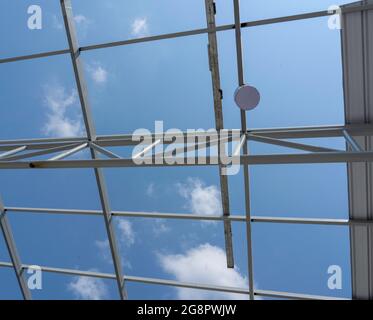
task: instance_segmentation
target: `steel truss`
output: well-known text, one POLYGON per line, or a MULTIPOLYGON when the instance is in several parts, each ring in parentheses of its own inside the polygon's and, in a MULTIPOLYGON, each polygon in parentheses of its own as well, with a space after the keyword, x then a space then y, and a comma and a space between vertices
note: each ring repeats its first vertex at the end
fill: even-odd
MULTIPOLYGON (((319 163, 340 163, 373 162, 373 152, 363 149, 355 138, 373 135, 373 127, 367 124, 355 125, 289 128, 248 129, 245 112, 241 111, 241 129, 229 130, 228 140, 218 137, 216 141, 211 139, 205 144, 194 144, 175 150, 176 157, 171 157, 170 153, 152 154, 156 145, 167 144, 167 139, 160 141, 159 134, 153 134, 153 142, 141 152, 130 158, 124 158, 113 152, 112 147, 133 147, 138 143, 131 134, 101 136, 96 134, 86 87, 80 52, 153 41, 204 34, 208 34, 208 51, 214 100, 215 122, 217 131, 224 129, 217 40, 217 32, 235 30, 237 61, 237 86, 245 84, 244 78, 241 36, 241 29, 251 27, 335 15, 338 11, 323 11, 241 23, 239 5, 239 0, 233 0, 235 24, 230 25, 216 26, 215 20, 216 8, 213 0, 205 0, 207 28, 80 47, 76 35, 71 0, 60 0, 61 7, 69 48, 61 50, 0 59, 0 64, 60 55, 70 54, 83 115, 86 131, 86 137, 12 140, 0 140, 0 169, 25 169, 29 170, 79 168, 90 168, 94 170, 101 203, 101 210, 83 210, 67 209, 6 207, 0 198, 0 221, 2 231, 12 262, 0 262, 0 267, 14 269, 24 299, 31 299, 31 295, 22 273, 29 267, 21 262, 8 220, 6 215, 21 213, 102 216, 106 227, 115 273, 113 274, 41 266, 41 270, 47 272, 116 280, 120 299, 127 299, 126 282, 133 282, 245 294, 252 300, 257 296, 297 299, 337 299, 331 297, 254 289, 254 276, 251 229, 253 223, 275 223, 340 226, 371 225, 373 221, 357 219, 323 219, 263 217, 253 216, 251 212, 250 197, 249 165, 319 163), (236 288, 131 276, 123 273, 113 223, 113 216, 122 217, 221 221, 224 227, 227 267, 234 268, 234 259, 231 223, 245 223, 247 239, 248 275, 248 288, 236 288), (134 167, 160 167, 163 166, 215 166, 219 170, 223 215, 208 215, 115 211, 111 210, 102 168, 113 167, 117 168, 134 167), (243 168, 245 195, 245 215, 231 215, 229 203, 228 177, 222 173, 227 164, 218 156, 207 156, 205 162, 200 163, 198 157, 184 157, 186 152, 206 148, 217 147, 220 152, 227 144, 233 142, 237 144, 231 155, 225 155, 243 168), (297 152, 292 153, 261 155, 249 154, 249 141, 253 141, 291 149, 297 152), (347 150, 337 150, 297 141, 295 139, 320 138, 329 138, 338 137, 344 138, 348 146, 347 150), (72 160, 66 158, 88 149, 92 159, 84 160, 72 160), (161 163, 146 163, 138 164, 135 160, 139 158, 152 159, 156 156, 161 156, 165 161, 161 163), (239 140, 234 139, 235 134, 239 134, 239 140)), ((373 4, 362 4, 361 6, 343 7, 343 13, 359 12, 373 9, 373 4)), ((195 139, 208 138, 208 132, 195 132, 195 139)), ((179 136, 188 142, 186 133, 180 133, 179 136)), ((176 135, 165 132, 164 137, 176 135)))

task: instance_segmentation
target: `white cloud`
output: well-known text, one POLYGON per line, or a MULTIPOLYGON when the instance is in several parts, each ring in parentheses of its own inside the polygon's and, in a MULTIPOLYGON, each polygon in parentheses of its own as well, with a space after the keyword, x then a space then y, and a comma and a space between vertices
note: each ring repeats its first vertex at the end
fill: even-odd
POLYGON ((48 109, 46 124, 42 128, 43 133, 48 136, 63 137, 68 137, 81 136, 83 133, 83 124, 80 116, 76 115, 77 107, 77 94, 76 90, 71 90, 71 92, 67 93, 65 88, 58 85, 52 86, 44 86, 45 92, 44 102, 48 109), (69 115, 70 111, 75 112, 75 115, 69 115))
POLYGON ((108 75, 107 71, 100 66, 93 71, 93 72, 92 76, 95 82, 98 83, 106 83, 107 79, 107 75, 108 75))
POLYGON ((144 36, 148 34, 148 27, 147 18, 136 18, 133 22, 131 26, 131 32, 133 36, 144 36))
POLYGON ((112 261, 112 258, 110 254, 110 250, 109 241, 107 240, 96 240, 95 242, 95 246, 98 248, 100 257, 105 261, 109 263, 113 262, 112 261))
MULTIPOLYGON (((99 252, 98 253, 99 257, 109 264, 113 264, 113 258, 111 254, 109 241, 107 240, 96 240, 95 242, 95 246, 97 247, 99 252)), ((122 252, 121 258, 121 262, 123 266, 127 269, 132 269, 132 266, 127 257, 123 257, 124 252, 123 254, 122 252)))
POLYGON ((96 84, 104 84, 107 82, 108 78, 108 74, 107 70, 97 63, 93 63, 95 64, 87 64, 87 70, 89 74, 96 84))
POLYGON ((152 223, 152 230, 154 235, 156 236, 160 236, 160 235, 168 232, 171 230, 169 226, 160 219, 155 219, 152 223))
MULTIPOLYGON (((82 27, 87 27, 91 22, 92 21, 85 16, 81 14, 79 14, 74 16, 74 20, 76 24, 82 27)), ((52 14, 54 15, 51 15, 52 21, 52 27, 58 30, 60 30, 64 29, 64 23, 62 17, 55 15, 57 14, 52 14)))
POLYGON ((89 277, 79 276, 73 281, 68 284, 68 290, 72 291, 74 295, 77 299, 88 300, 102 300, 108 298, 108 291, 106 286, 103 280, 101 279, 89 277))
POLYGON ((86 23, 84 24, 86 24, 90 22, 90 20, 88 18, 81 14, 77 14, 79 15, 75 15, 74 18, 75 23, 80 24, 86 23))
POLYGON ((131 222, 128 221, 123 219, 119 219, 121 220, 118 220, 118 227, 120 234, 120 239, 122 243, 128 247, 132 246, 135 242, 135 234, 133 230, 131 222))
POLYGON ((187 207, 191 212, 195 214, 208 215, 221 215, 222 212, 220 193, 215 185, 207 186, 199 179, 195 178, 188 178, 187 183, 183 184, 178 183, 177 185, 178 191, 181 196, 186 199, 187 203, 187 207))
MULTIPOLYGON (((168 255, 163 255, 159 254, 159 261, 164 271, 173 275, 177 281, 203 284, 207 284, 239 288, 248 288, 247 278, 240 274, 238 269, 228 269, 226 265, 226 256, 224 252, 221 248, 208 244, 204 244, 188 250, 184 254, 168 255)), ((206 291, 196 289, 176 288, 178 299, 184 299, 188 300, 193 299, 201 300, 210 299, 247 299, 247 296, 233 293, 206 291)))

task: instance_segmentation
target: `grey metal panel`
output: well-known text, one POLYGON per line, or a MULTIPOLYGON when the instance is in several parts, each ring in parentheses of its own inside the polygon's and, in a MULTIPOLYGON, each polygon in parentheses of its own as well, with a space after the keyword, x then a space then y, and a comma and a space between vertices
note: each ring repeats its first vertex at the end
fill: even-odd
MULTIPOLYGON (((373 10, 363 12, 343 13, 342 46, 346 124, 356 124, 371 123, 373 119, 372 90, 373 62, 371 58, 373 54, 372 40, 373 22, 373 10)), ((373 265, 372 261, 373 253, 372 241, 373 237, 373 230, 371 225, 350 225, 352 293, 354 299, 373 299, 373 265)), ((360 219, 373 220, 372 201, 372 163, 348 163, 348 169, 349 205, 350 219, 360 219)), ((354 138, 363 150, 372 151, 372 142, 370 136, 355 136, 354 138)), ((373 1, 362 1, 345 6, 345 9, 373 3, 373 1)))
POLYGON ((346 102, 345 114, 347 123, 358 123, 365 122, 364 84, 364 81, 362 76, 364 68, 363 61, 362 29, 361 18, 361 13, 352 13, 348 15, 344 15, 343 24, 343 42, 346 44, 344 52, 344 80, 347 90, 345 90, 345 104, 346 102))
MULTIPOLYGON (((369 109, 373 111, 373 62, 371 58, 373 55, 373 9, 364 13, 367 17, 366 22, 366 46, 367 52, 366 59, 367 57, 366 66, 368 72, 367 75, 366 85, 367 89, 367 99, 366 103, 369 109)), ((369 121, 373 120, 373 113, 371 111, 369 121)))

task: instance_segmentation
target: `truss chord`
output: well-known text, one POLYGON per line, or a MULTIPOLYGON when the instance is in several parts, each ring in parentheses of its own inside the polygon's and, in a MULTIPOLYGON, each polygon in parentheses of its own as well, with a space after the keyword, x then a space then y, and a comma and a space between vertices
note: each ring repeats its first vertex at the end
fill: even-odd
MULTIPOLYGON (((218 166, 222 161, 221 157, 209 156, 200 163, 198 157, 188 158, 164 158, 164 163, 143 163, 139 164, 134 162, 132 158, 122 159, 100 159, 96 158, 91 160, 61 160, 49 161, 45 160, 37 161, 0 161, 0 169, 68 169, 91 168, 120 168, 163 167, 177 167, 200 166, 218 166)), ((265 165, 276 164, 274 165, 289 164, 346 163, 373 162, 373 151, 355 152, 350 152, 343 151, 339 152, 318 152, 301 154, 281 154, 259 155, 240 155, 240 162, 244 167, 248 165, 265 165)))
MULTIPOLYGON (((283 139, 317 138, 338 137, 343 137, 343 130, 347 130, 352 136, 369 136, 373 135, 373 126, 369 124, 361 124, 355 125, 348 124, 346 125, 333 125, 310 127, 273 128, 246 129, 246 134, 261 136, 268 138, 283 139)), ((74 138, 52 138, 11 140, 0 140, 0 151, 9 151, 19 147, 26 146, 28 150, 46 149, 66 145, 77 145, 86 142, 90 142, 84 137, 78 137, 74 138)), ((132 146, 137 145, 138 141, 131 141, 139 136, 130 134, 122 134, 120 135, 98 135, 94 144, 99 147, 132 146)), ((232 136, 239 133, 243 134, 240 129, 230 129, 227 134, 231 141, 232 136)), ((198 138, 206 137, 212 133, 206 132, 196 132, 194 135, 198 138)), ((179 134, 174 134, 178 137, 186 137, 187 131, 179 134)), ((163 135, 168 139, 170 136, 167 132, 163 135)), ((165 145, 169 141, 164 141, 165 145)))

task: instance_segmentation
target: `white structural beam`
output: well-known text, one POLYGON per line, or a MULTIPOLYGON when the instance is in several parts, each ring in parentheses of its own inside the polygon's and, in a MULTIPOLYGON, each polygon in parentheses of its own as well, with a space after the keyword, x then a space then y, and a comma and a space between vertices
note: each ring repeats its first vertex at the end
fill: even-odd
POLYGON ((90 147, 94 149, 100 153, 107 156, 108 157, 114 159, 118 159, 122 158, 118 155, 106 149, 99 146, 92 142, 90 143, 90 147))
MULTIPOLYGON (((211 74, 213 97, 215 121, 215 127, 219 134, 222 129, 224 129, 224 125, 222 103, 222 93, 220 79, 220 73, 218 49, 217 37, 216 32, 208 32, 208 50, 209 66, 211 74)), ((225 216, 229 218, 230 214, 229 189, 228 184, 228 176, 222 173, 224 166, 220 164, 218 170, 219 170, 221 202, 224 217, 225 216)), ((234 268, 234 256, 233 249, 232 228, 229 220, 224 220, 224 231, 225 247, 227 263, 227 268, 234 268)), ((212 30, 216 29, 215 14, 216 7, 213 0, 205 0, 205 6, 207 25, 208 29, 212 30)), ((225 153, 225 144, 218 143, 218 155, 225 153)))
POLYGON ((51 161, 61 160, 66 158, 84 149, 88 146, 88 143, 84 143, 82 144, 64 152, 53 157, 48 160, 51 161))
MULTIPOLYGON (((344 137, 344 131, 348 131, 351 136, 360 136, 373 135, 373 126, 369 124, 347 124, 345 125, 333 125, 323 126, 301 127, 275 128, 247 129, 246 133, 249 141, 252 135, 272 138, 277 139, 295 139, 318 138, 344 137)), ((77 137, 75 138, 48 138, 5 140, 0 140, 0 151, 10 151, 16 148, 27 146, 27 150, 37 150, 48 149, 65 146, 76 146, 83 143, 88 142, 93 145, 86 137, 77 137)), ((115 135, 97 135, 94 144, 99 147, 111 147, 132 146, 137 145, 140 137, 138 135, 126 134, 119 134, 115 135)), ((163 144, 169 144, 169 142, 174 136, 178 138, 183 138, 187 137, 187 131, 176 135, 165 131, 164 135, 163 144)), ((196 140, 197 139, 205 141, 207 137, 211 138, 211 132, 205 131, 196 131, 194 134, 196 140)), ((237 135, 241 133, 241 129, 229 129, 227 141, 231 141, 233 135, 237 135)), ((192 134, 188 133, 189 138, 192 134)))
MULTIPOLYGON (((49 154, 67 150, 73 148, 77 146, 76 144, 64 144, 62 145, 50 148, 43 148, 37 151, 25 153, 19 155, 15 155, 15 153, 12 154, 5 157, 0 160, 5 161, 14 161, 31 158, 49 154)), ((29 149, 28 145, 24 150, 29 149)))
MULTIPOLYGON (((215 156, 209 156, 203 159, 203 161, 199 162, 198 156, 190 158, 179 157, 173 158, 164 158, 162 163, 151 163, 151 161, 143 163, 136 163, 132 158, 120 159, 105 159, 79 160, 58 160, 50 161, 46 160, 36 161, 0 161, 0 169, 68 169, 91 168, 119 168, 172 167, 212 166, 218 166, 222 159, 215 156)), ((240 155, 240 164, 244 166, 251 165, 265 165, 296 164, 336 163, 362 163, 373 162, 373 151, 353 152, 340 151, 342 152, 320 152, 300 154, 280 154, 258 155, 240 155)), ((223 163, 227 163, 228 159, 224 159, 223 163)), ((237 159, 238 157, 233 157, 231 159, 237 159)))
MULTIPOLYGON (((249 294, 248 288, 241 288, 225 286, 220 286, 209 284, 205 284, 162 279, 126 275, 123 280, 145 284, 169 286, 174 287, 223 292, 247 295, 249 294)), ((296 300, 349 300, 347 299, 330 296, 313 295, 269 290, 256 290, 253 294, 257 296, 291 299, 296 300)), ((85 271, 74 269, 60 268, 44 266, 40 266, 42 271, 50 273, 97 278, 111 280, 116 279, 116 275, 108 273, 89 271, 85 271)), ((7 268, 11 268, 13 267, 12 263, 4 262, 0 261, 0 267, 7 268)), ((20 268, 25 269, 30 267, 30 265, 23 264, 20 268)))
POLYGON ((324 152, 339 151, 334 149, 322 147, 300 143, 299 143, 288 141, 257 135, 249 134, 248 137, 249 140, 260 142, 273 145, 289 148, 312 152, 324 152))
POLYGON ((350 147, 353 151, 360 152, 364 151, 353 137, 349 134, 347 130, 343 130, 343 134, 346 140, 348 147, 350 147))
POLYGON ((21 262, 15 242, 13 236, 12 231, 8 219, 6 215, 5 208, 0 194, 0 225, 9 254, 12 262, 12 266, 14 270, 22 295, 25 300, 31 300, 32 298, 31 293, 27 285, 27 283, 23 275, 23 270, 21 262))
MULTIPOLYGON (((344 13, 342 23, 342 46, 346 124, 351 125, 372 124, 373 120, 373 10, 368 11, 344 13)), ((352 282, 352 295, 354 299, 373 299, 373 230, 372 225, 352 225, 350 229, 352 282)), ((372 177, 373 169, 371 161, 366 163, 349 163, 348 166, 350 219, 373 220, 373 181, 372 177)), ((356 149, 362 149, 369 152, 373 150, 373 141, 371 136, 361 137, 355 135, 350 131, 345 136, 349 144, 356 149)), ((351 4, 344 7, 344 11, 364 5, 373 5, 373 0, 351 4)))
POLYGON ((5 158, 7 157, 23 151, 27 149, 27 146, 19 146, 21 147, 17 147, 11 150, 0 154, 0 159, 5 158))
MULTIPOLYGON (((247 251, 248 261, 248 276, 249 284, 250 300, 254 300, 254 272, 252 240, 251 211, 250 188, 250 181, 249 168, 247 163, 242 163, 243 165, 244 182, 245 198, 246 222, 247 251)), ((243 55, 242 48, 241 31, 240 8, 240 4, 239 0, 233 0, 234 13, 235 29, 235 35, 237 66, 238 86, 241 86, 245 84, 244 78, 243 55)), ((241 132, 247 132, 247 126, 246 115, 245 111, 241 110, 241 132)), ((243 151, 244 155, 248 156, 249 152, 248 144, 247 139, 243 145, 243 151)))
MULTIPOLYGON (((84 46, 79 48, 79 51, 87 51, 106 48, 128 45, 139 43, 149 42, 162 40, 204 34, 210 32, 219 32, 232 30, 236 28, 236 24, 225 25, 219 26, 212 30, 208 28, 204 28, 185 31, 159 35, 143 37, 132 39, 84 46)), ((325 10, 323 11, 318 11, 300 14, 265 19, 243 22, 240 24, 241 28, 246 28, 281 23, 331 16, 339 13, 337 10, 325 10)), ((70 49, 60 50, 27 55, 0 59, 0 64, 48 57, 58 55, 70 54, 70 49)), ((351 13, 369 10, 373 9, 373 4, 363 4, 362 6, 344 7, 343 10, 344 13, 351 13)))
MULTIPOLYGON (((84 72, 82 62, 80 58, 80 53, 78 43, 76 36, 74 17, 72 7, 71 0, 60 0, 61 7, 64 20, 64 24, 67 36, 73 68, 81 106, 86 130, 87 136, 90 142, 94 142, 96 139, 96 134, 90 107, 87 89, 84 77, 84 72)), ((113 261, 119 293, 121 299, 127 299, 127 293, 125 287, 121 262, 121 259, 118 252, 117 243, 111 212, 103 171, 95 166, 94 171, 103 212, 103 216, 108 237, 109 244, 113 261)), ((93 161, 99 157, 95 148, 90 148, 92 160, 93 161)), ((49 161, 49 163, 54 163, 58 161, 49 161)))
MULTIPOLYGON (((112 211, 112 215, 118 217, 144 218, 153 219, 165 219, 188 220, 213 221, 221 221, 228 220, 234 222, 246 222, 246 216, 233 214, 227 217, 223 215, 207 215, 191 213, 165 213, 122 211, 112 211)), ((373 220, 343 219, 313 218, 282 217, 266 216, 255 216, 251 215, 251 221, 255 223, 274 223, 291 224, 314 225, 331 225, 338 226, 361 225, 369 225, 373 224, 373 220)), ((57 208, 39 208, 17 207, 5 207, 5 211, 12 214, 39 214, 43 215, 47 214, 54 215, 71 215, 94 216, 99 216, 104 213, 100 210, 65 209, 57 208)))

